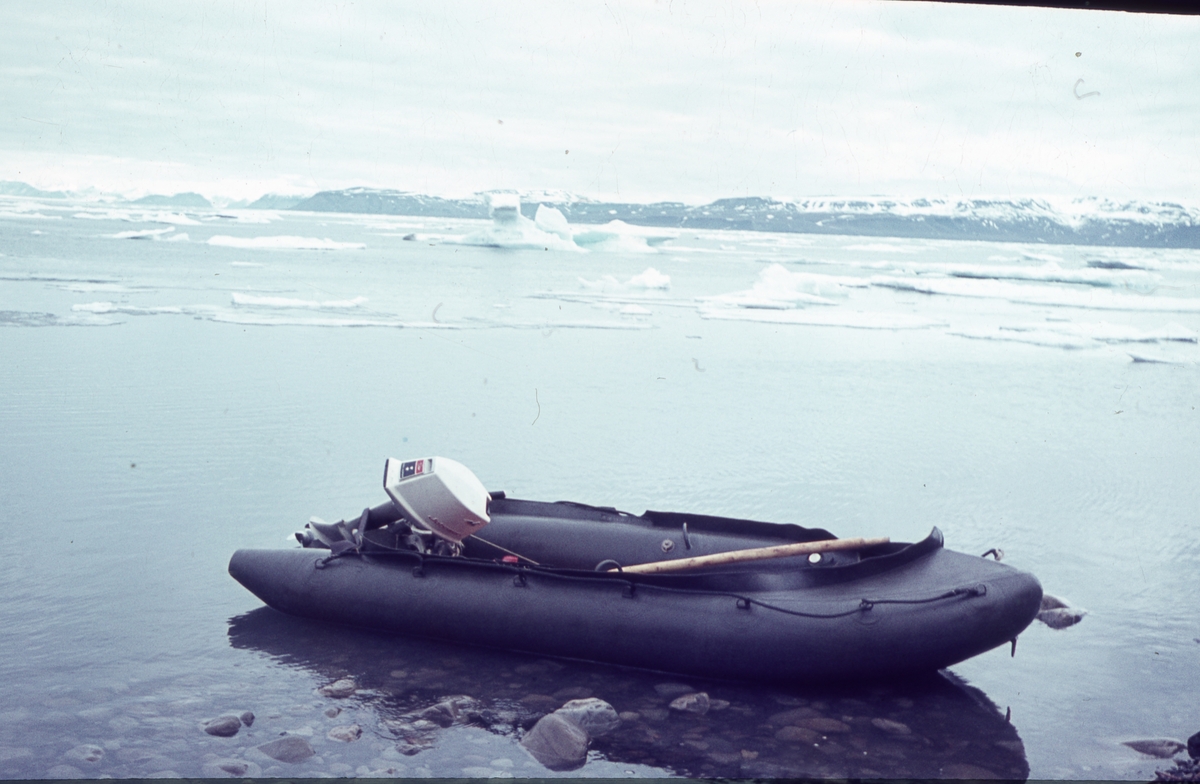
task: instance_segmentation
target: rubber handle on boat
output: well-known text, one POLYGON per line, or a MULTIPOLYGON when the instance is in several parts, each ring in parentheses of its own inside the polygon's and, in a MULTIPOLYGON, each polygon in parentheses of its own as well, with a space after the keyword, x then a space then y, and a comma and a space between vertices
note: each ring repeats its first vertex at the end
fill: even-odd
MULTIPOLYGON (((637 573, 646 574, 685 570, 707 566, 843 550, 857 549, 889 543, 889 537, 873 538, 852 538, 825 540, 732 551, 672 560, 647 563, 624 567, 619 570, 625 573, 637 573)), ((618 569, 609 569, 610 573, 618 569)))

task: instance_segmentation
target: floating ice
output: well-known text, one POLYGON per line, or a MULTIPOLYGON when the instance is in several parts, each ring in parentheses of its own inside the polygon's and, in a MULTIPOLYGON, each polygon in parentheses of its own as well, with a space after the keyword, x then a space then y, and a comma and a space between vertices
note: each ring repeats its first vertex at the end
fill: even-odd
POLYGON ((656 246, 674 238, 670 236, 652 233, 619 220, 614 220, 595 228, 575 231, 572 238, 577 245, 591 251, 633 253, 658 253, 656 246))
POLYGON ((1130 343, 1159 343, 1178 342, 1197 343, 1197 333, 1175 322, 1154 330, 1143 330, 1131 326, 1106 323, 1068 323, 1054 322, 1049 324, 1001 325, 997 327, 956 329, 949 330, 948 334, 976 339, 1016 342, 1068 349, 1094 348, 1103 345, 1130 343))
POLYGON ((917 253, 920 249, 912 246, 887 243, 857 243, 844 246, 845 250, 876 252, 909 254, 917 253))
POLYGON ((1109 267, 1074 269, 1064 269, 1052 260, 1039 267, 1029 267, 998 265, 934 264, 923 266, 922 271, 940 272, 953 277, 982 279, 1017 280, 1079 284, 1104 287, 1123 287, 1145 292, 1152 292, 1161 280, 1161 276, 1144 270, 1130 269, 1114 269, 1109 267))
POLYGON ((616 220, 597 227, 585 229, 573 229, 561 211, 543 204, 539 205, 533 221, 524 217, 520 211, 520 197, 514 193, 494 193, 488 195, 489 213, 494 223, 486 228, 449 242, 480 246, 515 249, 531 249, 636 253, 657 253, 656 246, 673 238, 616 220))
POLYGON ((760 271, 758 278, 751 289, 735 293, 698 298, 711 307, 728 307, 762 309, 788 309, 806 305, 832 305, 837 304, 828 295, 843 295, 846 287, 864 287, 868 284, 860 279, 801 272, 791 272, 779 264, 773 264, 760 271))
MULTIPOLYGON (((551 230, 545 230, 538 224, 521 215, 519 196, 513 193, 493 193, 488 196, 490 215, 493 221, 491 226, 467 235, 456 241, 461 244, 508 249, 581 250, 569 237, 564 238, 557 233, 558 220, 548 212, 543 216, 544 222, 551 230)), ((554 209, 564 226, 567 221, 554 209)))
POLYGON ((125 231, 107 235, 103 235, 108 238, 119 239, 148 240, 159 240, 165 238, 165 236, 175 231, 174 227, 159 229, 145 229, 125 231))
POLYGON ((327 238, 323 239, 284 235, 252 237, 247 238, 224 235, 216 235, 209 238, 208 244, 216 246, 250 249, 333 250, 351 250, 364 249, 367 245, 357 242, 339 242, 327 238))
POLYGON ((670 288, 670 277, 651 267, 630 279, 626 285, 637 288, 666 290, 670 288))
MULTIPOLYGON (((156 213, 146 213, 139 219, 143 221, 178 225, 200 225, 200 222, 183 214, 166 212, 158 212, 156 213)), ((126 220, 139 220, 132 217, 127 217, 126 220)))
POLYGON ((350 299, 318 301, 279 297, 259 296, 235 292, 231 295, 233 304, 239 306, 248 306, 291 309, 331 309, 338 310, 358 308, 366 304, 369 299, 361 296, 350 299))
POLYGON ((72 305, 72 311, 99 314, 117 313, 131 315, 162 315, 167 314, 174 315, 187 313, 195 310, 177 306, 143 306, 121 305, 111 302, 95 302, 72 305))
POLYGON ((556 208, 539 205, 535 215, 534 222, 537 227, 544 232, 556 235, 562 239, 570 241, 573 233, 564 215, 556 208))
POLYGON ((853 311, 844 309, 794 310, 751 309, 703 306, 698 311, 702 318, 813 326, 844 327, 844 328, 897 330, 902 329, 924 329, 946 325, 946 321, 900 313, 853 311))
POLYGON ((1200 299, 1168 297, 1120 293, 1107 290, 1087 290, 1067 289, 1055 286, 1012 283, 997 280, 900 278, 887 276, 875 276, 870 279, 871 285, 930 294, 999 299, 1015 303, 1049 306, 1107 310, 1121 310, 1155 312, 1200 312, 1200 299))

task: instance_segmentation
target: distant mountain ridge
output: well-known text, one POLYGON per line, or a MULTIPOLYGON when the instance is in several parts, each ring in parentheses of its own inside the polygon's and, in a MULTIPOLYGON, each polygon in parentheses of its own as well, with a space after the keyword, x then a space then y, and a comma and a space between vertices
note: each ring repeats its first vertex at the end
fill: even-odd
MULTIPOLYGON (((1131 201, 1121 202, 1099 198, 1055 199, 972 199, 818 198, 783 200, 760 197, 725 198, 700 206, 671 201, 646 204, 598 201, 559 191, 521 192, 521 213, 532 219, 540 203, 557 209, 573 224, 603 224, 615 219, 639 226, 680 229, 715 229, 931 239, 1007 241, 1029 243, 1178 248, 1200 248, 1200 207, 1168 202, 1131 201)), ((319 192, 309 197, 268 193, 251 203, 240 202, 229 205, 240 208, 480 219, 489 218, 487 192, 463 198, 448 198, 396 190, 357 187, 319 192)), ((169 196, 153 194, 130 202, 137 205, 189 209, 213 209, 213 203, 197 193, 182 193, 169 196)), ((83 194, 41 190, 22 182, 0 181, 0 196, 59 199, 79 198, 83 194)))
MULTIPOLYGON (((532 218, 539 204, 555 207, 573 224, 600 224, 616 219, 635 225, 669 228, 719 229, 870 236, 1116 246, 1200 248, 1200 210, 1169 202, 1118 202, 1095 198, 1067 200, 1032 199, 892 199, 888 198, 779 200, 760 197, 726 198, 699 207, 678 202, 639 204, 594 201, 562 194, 537 194, 545 198, 535 200, 523 198, 522 213, 532 218)), ((393 190, 353 188, 319 192, 290 208, 296 210, 460 218, 488 218, 486 193, 458 200, 393 190)))

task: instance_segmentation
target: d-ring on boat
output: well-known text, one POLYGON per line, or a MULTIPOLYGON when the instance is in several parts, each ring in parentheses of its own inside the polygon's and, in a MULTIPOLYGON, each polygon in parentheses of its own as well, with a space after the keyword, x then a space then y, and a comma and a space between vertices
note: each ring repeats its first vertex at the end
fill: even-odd
POLYGON ((383 486, 390 500, 334 524, 314 518, 297 536, 298 549, 238 549, 228 566, 231 575, 273 609, 295 615, 451 641, 693 675, 752 680, 818 681, 885 677, 944 668, 1011 641, 1034 620, 1043 592, 1035 576, 985 558, 946 550, 937 527, 922 541, 901 544, 883 539, 839 539, 824 529, 703 515, 648 511, 638 515, 579 503, 527 501, 489 492, 467 467, 442 456, 415 460, 387 460, 383 486))

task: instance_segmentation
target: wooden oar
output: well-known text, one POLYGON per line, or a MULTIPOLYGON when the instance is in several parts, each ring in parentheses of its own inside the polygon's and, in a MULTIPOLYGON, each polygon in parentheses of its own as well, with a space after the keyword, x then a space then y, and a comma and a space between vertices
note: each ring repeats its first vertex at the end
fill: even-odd
MULTIPOLYGON (((645 574, 685 570, 707 566, 843 550, 856 549, 888 543, 889 537, 873 538, 858 538, 835 539, 732 551, 702 556, 640 564, 621 568, 623 573, 638 573, 645 574)), ((619 571, 614 568, 607 571, 619 571)))

